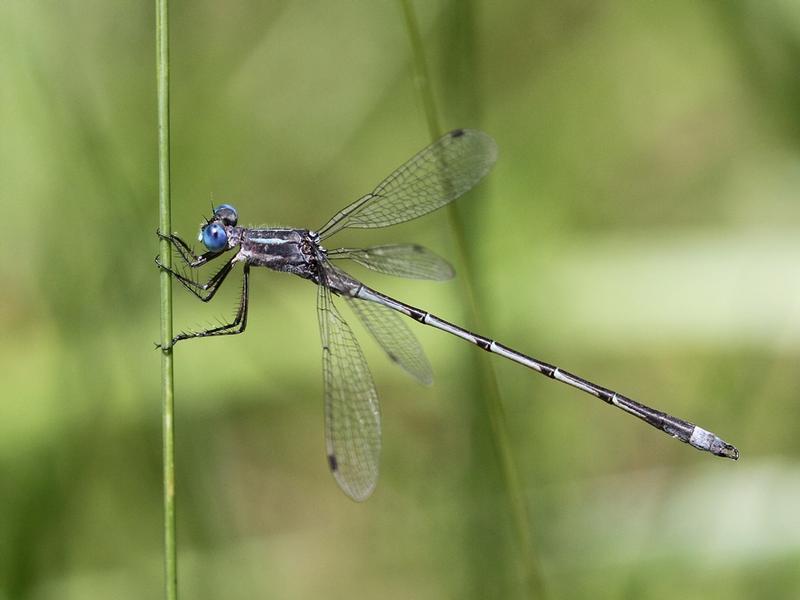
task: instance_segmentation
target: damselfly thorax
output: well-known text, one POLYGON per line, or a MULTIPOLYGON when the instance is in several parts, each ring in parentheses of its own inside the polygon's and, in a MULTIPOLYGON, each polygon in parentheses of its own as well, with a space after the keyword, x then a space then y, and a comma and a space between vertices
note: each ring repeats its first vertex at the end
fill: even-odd
POLYGON ((320 258, 325 256, 320 246, 318 234, 302 229, 280 228, 238 228, 241 232, 239 236, 239 251, 237 257, 253 266, 265 267, 278 271, 291 273, 307 279, 317 280, 320 258))

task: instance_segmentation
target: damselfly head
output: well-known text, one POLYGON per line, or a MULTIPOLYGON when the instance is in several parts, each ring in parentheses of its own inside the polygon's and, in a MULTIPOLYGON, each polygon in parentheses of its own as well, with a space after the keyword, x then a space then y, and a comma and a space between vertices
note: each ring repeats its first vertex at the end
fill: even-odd
POLYGON ((198 241, 201 241, 209 251, 218 252, 225 250, 228 244, 228 227, 235 227, 238 221, 238 214, 235 208, 229 204, 222 204, 213 209, 213 216, 209 219, 205 219, 205 223, 201 223, 198 241))

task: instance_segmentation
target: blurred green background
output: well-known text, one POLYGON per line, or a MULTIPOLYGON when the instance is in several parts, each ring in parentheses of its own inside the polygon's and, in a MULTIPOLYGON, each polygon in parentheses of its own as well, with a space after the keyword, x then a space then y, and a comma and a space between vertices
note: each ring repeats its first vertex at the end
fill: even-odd
MULTIPOLYGON (((501 159, 484 185, 458 202, 470 248, 467 266, 487 335, 715 431, 743 452, 738 464, 699 453, 567 386, 560 386, 437 331, 415 326, 437 374, 436 385, 422 389, 389 363, 366 334, 361 337, 383 401, 384 447, 379 488, 365 505, 348 501, 327 472, 323 446, 320 353, 311 284, 279 273, 255 272, 247 334, 178 346, 176 356, 179 565, 182 598, 522 598, 518 537, 489 438, 482 390, 474 374, 478 358, 494 364, 529 516, 533 575, 551 598, 795 598, 800 588, 800 455, 798 389, 800 266, 800 4, 788 2, 416 2, 443 127, 480 127, 497 139, 501 159)), ((3 332, 0 416, 0 599, 159 598, 162 584, 159 354, 152 349, 158 334, 157 224, 154 21, 152 2, 6 2, 0 3, 0 188, 5 230, 0 317, 3 332)), ((429 140, 401 9, 397 2, 184 2, 172 0, 173 228, 191 240, 211 202, 234 202, 244 223, 318 227, 334 212, 363 193, 429 140)), ((470 322, 462 284, 399 281, 353 268, 373 286, 460 323, 470 322)), ((456 261, 458 252, 445 210, 405 226, 338 236, 341 245, 417 241, 456 261)), ((238 286, 231 283, 207 306, 175 287, 175 328, 202 326, 231 314, 238 286)))

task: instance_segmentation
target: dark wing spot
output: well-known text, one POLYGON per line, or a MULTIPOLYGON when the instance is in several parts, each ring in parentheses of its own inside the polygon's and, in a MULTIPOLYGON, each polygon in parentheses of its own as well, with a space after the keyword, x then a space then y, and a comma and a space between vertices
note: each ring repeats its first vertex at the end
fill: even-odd
POLYGON ((329 454, 327 458, 328 458, 329 467, 332 472, 336 472, 338 469, 338 462, 335 455, 331 454, 329 454))
POLYGON ((464 131, 463 129, 457 129, 452 131, 451 130, 450 136, 454 138, 457 138, 463 136, 465 132, 464 131))
POLYGON ((395 354, 391 352, 387 352, 388 358, 392 361, 396 363, 398 362, 398 358, 395 354))

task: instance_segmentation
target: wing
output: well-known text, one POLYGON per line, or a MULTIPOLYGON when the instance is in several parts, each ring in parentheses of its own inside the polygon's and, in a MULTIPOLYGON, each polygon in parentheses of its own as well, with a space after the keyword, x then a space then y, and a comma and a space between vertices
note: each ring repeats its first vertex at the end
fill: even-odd
POLYGON ((340 488, 353 500, 362 501, 368 498, 376 486, 381 442, 379 401, 374 383, 362 351, 350 328, 333 304, 330 290, 321 284, 318 288, 318 313, 323 349, 323 360, 326 445, 329 467, 340 488))
POLYGON ((400 315, 391 309, 376 303, 352 297, 345 297, 348 303, 392 361, 397 364, 421 383, 427 385, 433 384, 432 369, 422 348, 415 336, 407 326, 400 315))
POLYGON ((344 248, 328 251, 328 259, 349 259, 369 269, 386 274, 415 279, 442 280, 451 279, 454 275, 454 270, 448 262, 423 246, 411 244, 390 245, 376 246, 362 249, 352 248, 344 248))
POLYGON ((345 228, 369 228, 384 227, 410 220, 435 210, 459 197, 470 189, 489 172, 497 157, 497 148, 493 138, 478 130, 459 129, 450 132, 417 154, 387 177, 371 192, 348 206, 332 217, 318 232, 322 240, 345 228))

